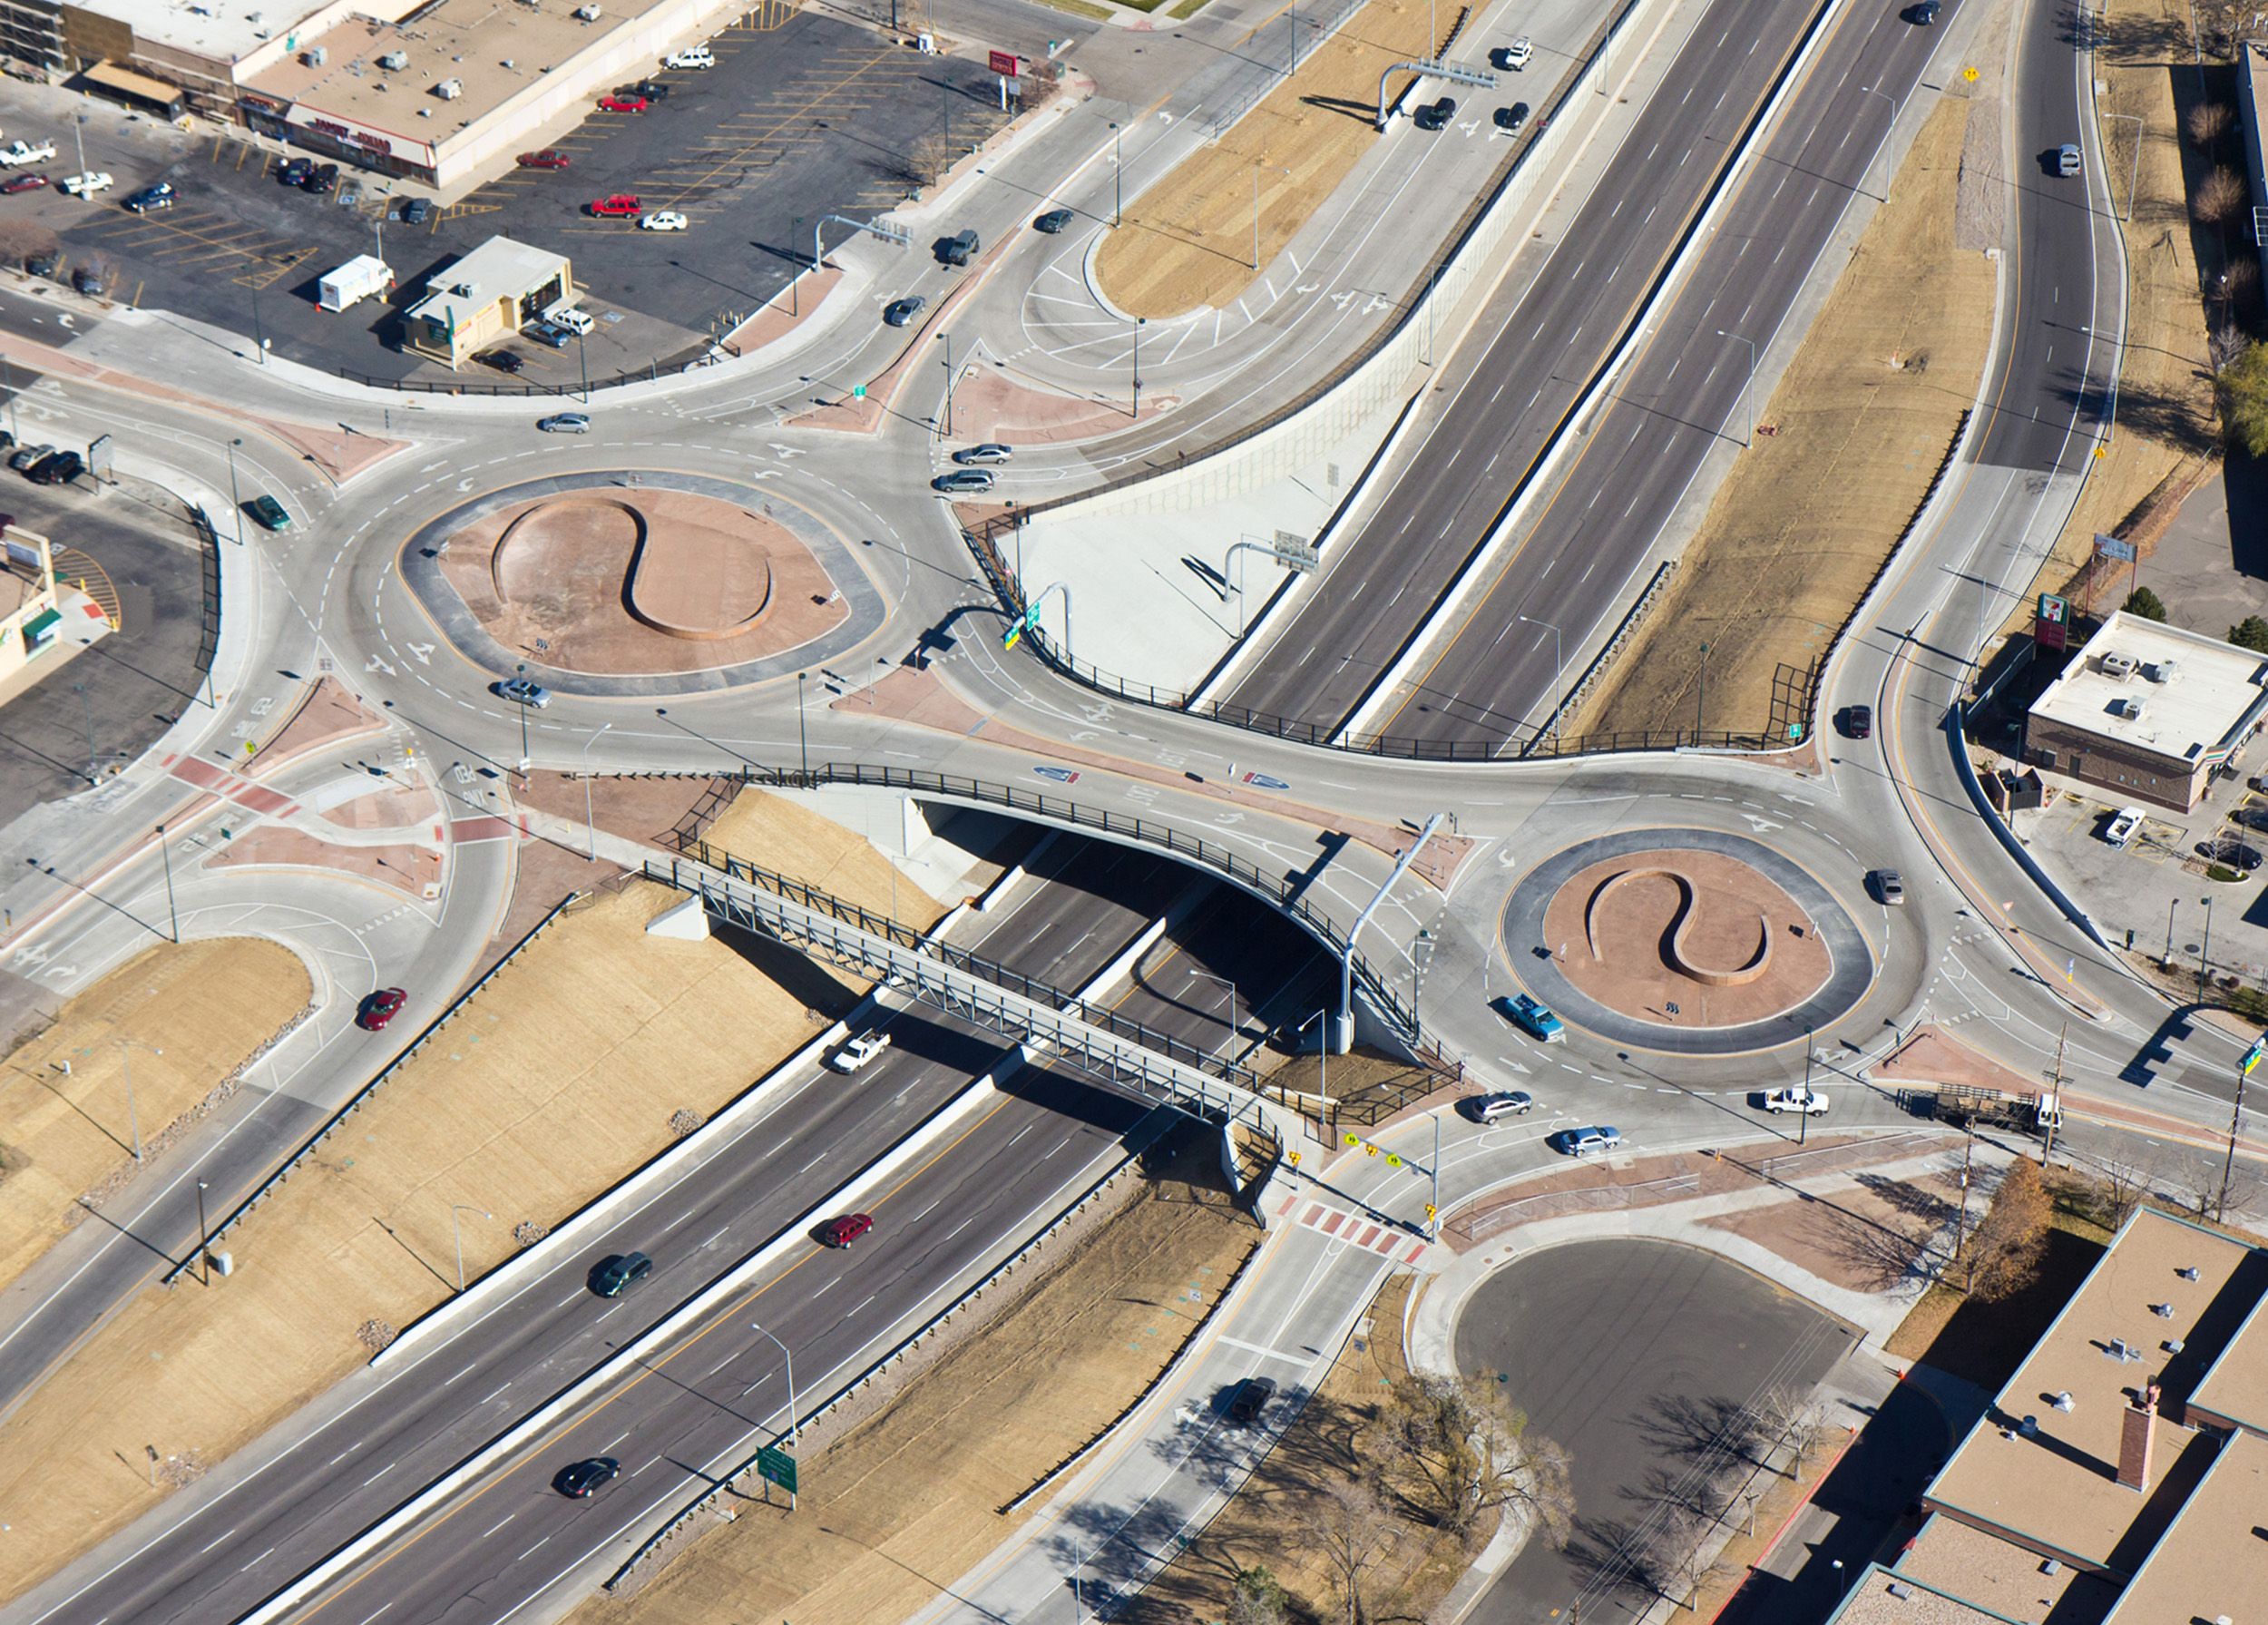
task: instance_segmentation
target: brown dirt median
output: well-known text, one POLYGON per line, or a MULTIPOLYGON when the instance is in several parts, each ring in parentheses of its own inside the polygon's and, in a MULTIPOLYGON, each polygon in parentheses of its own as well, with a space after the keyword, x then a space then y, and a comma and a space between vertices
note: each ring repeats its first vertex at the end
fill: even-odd
POLYGON ((296 955, 280 945, 255 938, 227 938, 152 947, 65 1003, 54 1024, 11 1052, 0 1071, 0 1284, 7 1283, 132 1178, 134 1121, 138 1121, 145 1157, 170 1141, 198 1107, 308 1005, 311 992, 309 974, 296 955))
POLYGON ((1755 419, 1776 434, 1759 434, 1719 490, 1667 594, 1566 730, 1569 734, 1694 726, 1704 644, 1707 651, 1706 729, 1755 733, 1772 720, 1775 673, 1811 673, 1922 502, 1975 396, 1991 335, 1994 276, 1989 259, 1953 247, 1955 196, 1969 102, 1949 92, 1906 153, 1892 189, 1792 364, 1755 419))
MULTIPOLYGON (((1095 274, 1110 300, 1128 314, 1157 318, 1231 303, 1256 279, 1252 260, 1256 177, 1260 217, 1259 261, 1266 266, 1347 176, 1378 137, 1374 124, 1380 74, 1398 62, 1431 54, 1429 15, 1446 31, 1458 13, 1445 5, 1435 15, 1413 0, 1373 0, 1217 142, 1185 160, 1169 176, 1134 200, 1098 257, 1095 274)), ((1390 97, 1406 82, 1398 78, 1387 86, 1390 97)))
POLYGON ((455 1289, 455 1218, 460 1221, 467 1277, 478 1277, 667 1147, 691 1121, 712 1115, 854 1003, 857 991, 777 945, 718 938, 689 943, 647 936, 644 925, 679 894, 641 881, 567 915, 513 965, 225 1243, 238 1263, 232 1277, 143 1292, 0 1426, 0 1498, 11 1510, 0 1592, 11 1596, 151 1508, 164 1493, 271 1426, 369 1356, 364 1327, 406 1326, 455 1289), (152 1488, 152 1450, 163 1462, 152 1488))
POLYGON ((1171 1170, 1178 1182, 1144 1189, 1136 1200, 1085 1233, 1066 1258, 995 1320, 968 1335, 887 1401, 887 1407, 802 1464, 799 1510, 739 1501, 735 1520, 696 1539, 631 1597, 595 1600, 574 1615, 590 1625, 706 1625, 719 1620, 856 1625, 905 1618, 957 1580, 1028 1519, 998 1512, 1107 1425, 1173 1358, 1260 1238, 1251 1222, 1229 1209, 1217 1175, 1217 1143, 1203 1135, 1171 1170))

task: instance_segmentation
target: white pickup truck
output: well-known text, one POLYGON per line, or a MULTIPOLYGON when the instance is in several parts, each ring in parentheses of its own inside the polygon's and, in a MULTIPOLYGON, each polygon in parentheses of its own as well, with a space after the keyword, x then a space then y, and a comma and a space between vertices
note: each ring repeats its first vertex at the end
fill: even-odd
POLYGON ((115 178, 108 172, 87 171, 64 178, 59 184, 59 189, 69 194, 83 198, 90 198, 99 192, 112 189, 115 178))
POLYGON ((20 167, 26 164, 52 161, 56 155, 56 149, 53 142, 43 142, 30 145, 19 138, 8 148, 0 152, 0 164, 11 168, 20 167))
POLYGON ((832 1069, 843 1073, 855 1072, 879 1055, 891 1044, 889 1034, 879 1033, 870 1033, 851 1037, 844 1043, 827 1062, 832 1069))
POLYGON ((1818 1091, 1800 1086, 1768 1091, 1765 1097, 1765 1110, 1774 1114, 1794 1111, 1805 1115, 1824 1115, 1830 1111, 1829 1098, 1818 1091))

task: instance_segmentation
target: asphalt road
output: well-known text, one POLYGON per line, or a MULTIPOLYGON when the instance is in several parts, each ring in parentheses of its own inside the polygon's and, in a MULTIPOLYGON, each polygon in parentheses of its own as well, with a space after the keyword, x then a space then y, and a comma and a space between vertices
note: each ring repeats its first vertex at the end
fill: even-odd
POLYGON ((1456 1332, 1456 1365, 1466 1375, 1498 1377, 1509 1400, 1528 1414, 1532 1429, 1571 1451, 1577 1506, 1574 1535, 1564 1553, 1532 1541, 1480 1601, 1470 1618, 1479 1625, 1549 1625, 1579 1598, 1583 1620, 1638 1619, 1656 1600, 1651 1591, 1628 1584, 1628 1558, 1659 1521, 1658 1491, 1692 1474, 1709 1434, 1695 1419, 1751 1404, 1778 1386, 1807 1393, 1852 1346, 1852 1334, 1809 1306, 1722 1258, 1669 1243, 1617 1238, 1554 1248, 1515 1263, 1481 1287, 1466 1305, 1456 1332))
MULTIPOLYGON (((1918 82, 1940 37, 1886 7, 1853 10, 1821 54, 1680 292, 1595 421, 1566 475, 1505 561, 1494 583, 1471 610, 1378 731, 1491 750, 1547 713, 1560 687, 1560 644, 1547 622, 1580 641, 1585 631, 1611 619, 1643 583, 1638 574, 1710 449, 1747 431, 1743 405, 1752 340, 1761 350, 1794 308, 1816 259, 1857 190, 1881 191, 1879 147, 1888 127, 1891 96, 1901 102, 1918 82)), ((1760 730, 1765 718, 1704 718, 1698 726, 1760 730)), ((1429 445, 1425 469, 1440 467, 1429 445)))
POLYGON ((1354 710, 1415 632, 1530 472, 1592 376, 1615 348, 1815 14, 1815 0, 1718 0, 1691 34, 1664 83, 1683 94, 1658 93, 1647 106, 1544 267, 1502 317, 1496 335, 1415 457, 1378 498, 1372 518, 1340 545, 1318 590, 1275 635, 1270 649, 1227 698, 1231 705, 1334 728, 1354 710))

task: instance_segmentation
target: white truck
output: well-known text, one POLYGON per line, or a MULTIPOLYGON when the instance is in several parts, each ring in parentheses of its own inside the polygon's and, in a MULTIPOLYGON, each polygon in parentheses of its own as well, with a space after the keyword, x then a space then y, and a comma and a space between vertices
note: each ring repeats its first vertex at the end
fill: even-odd
POLYGON ((98 193, 111 189, 114 184, 114 177, 108 172, 87 171, 66 177, 59 183, 60 190, 68 194, 83 198, 90 198, 98 193))
POLYGON ((19 138, 8 148, 0 152, 0 165, 14 168, 34 162, 49 162, 56 157, 56 148, 52 142, 43 142, 30 145, 19 138))
POLYGON ((323 310, 337 313, 370 296, 383 293, 394 286, 395 277, 386 264, 372 256, 361 254, 318 279, 318 304, 323 310))
POLYGON ((1775 1115, 1786 1111, 1795 1111, 1806 1116, 1826 1114, 1830 1109, 1830 1101, 1827 1096, 1816 1090, 1799 1085, 1768 1091, 1765 1097, 1765 1110, 1775 1115))

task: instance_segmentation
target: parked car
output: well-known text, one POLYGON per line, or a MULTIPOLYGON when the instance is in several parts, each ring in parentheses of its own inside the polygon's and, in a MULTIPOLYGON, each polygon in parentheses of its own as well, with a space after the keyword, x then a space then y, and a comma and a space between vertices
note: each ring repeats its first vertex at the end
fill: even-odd
POLYGON ((1501 71, 1522 71, 1532 58, 1533 49, 1531 41, 1526 36, 1519 36, 1509 46, 1497 48, 1491 53, 1491 65, 1501 71))
POLYGON ((591 1289, 598 1296, 611 1298, 619 1297, 631 1287, 642 1282, 652 1274, 654 1266, 650 1258, 640 1251, 612 1256, 603 1260, 591 1274, 591 1289))
POLYGON ((868 1234, 874 1225, 870 1215, 863 1213, 855 1213, 827 1220, 819 1228, 818 1238, 823 1244, 831 1248, 846 1248, 868 1234))
POLYGON ((562 413, 541 419, 537 426, 540 430, 552 433, 584 434, 590 432, 590 419, 586 415, 576 413, 562 413))
POLYGON ((932 481, 933 490, 948 494, 984 493, 992 490, 996 477, 987 469, 962 469, 939 476, 932 481))
POLYGON ((2122 848, 2127 846, 2141 827, 2146 816, 2144 810, 2138 807, 2128 807, 2118 810, 2105 831, 2104 838, 2115 847, 2122 848))
POLYGON ((406 1003, 406 990, 397 987, 375 991, 360 1001, 355 1023, 364 1031, 374 1032, 382 1031, 406 1003))
POLYGON ((1012 446, 1001 443, 981 443, 953 453, 953 462, 963 465, 992 465, 1005 464, 1012 458, 1012 446))
POLYGON ((29 471, 29 477, 35 483, 46 485, 69 484, 85 471, 83 459, 75 450, 62 450, 34 465, 29 471))
POLYGON ((326 195, 334 191, 338 182, 340 171, 337 164, 326 162, 317 165, 301 182, 301 189, 314 195, 326 195))
POLYGON ((837 1048, 827 1062, 831 1069, 846 1074, 854 1073, 882 1053, 891 1043, 889 1034, 876 1032, 852 1036, 837 1048))
POLYGON ((633 194, 614 194, 591 201, 586 207, 589 214, 600 217, 626 217, 639 215, 643 210, 639 197, 633 194))
POLYGON ((66 177, 60 184, 60 190, 70 195, 89 199, 97 193, 109 190, 115 184, 113 176, 105 171, 86 171, 66 177))
POLYGON ((1509 133, 1516 134, 1525 126, 1530 113, 1530 103, 1519 102, 1509 106, 1497 109, 1493 115, 1496 127, 1509 133))
POLYGON ((1548 1043, 1566 1041, 1564 1024, 1549 1009, 1529 995, 1520 994, 1500 998, 1496 1001, 1497 1008, 1504 1017, 1540 1041, 1548 1043))
POLYGON ((1233 1426, 1248 1427, 1257 1421, 1277 1391, 1277 1384, 1268 1377, 1249 1377, 1239 1383, 1226 1409, 1227 1421, 1233 1426))
POLYGON ((1893 869, 1882 868, 1871 871, 1867 877, 1868 888, 1883 905, 1901 905, 1905 899, 1900 873, 1893 869))
POLYGON ((614 94, 600 98, 597 103, 598 111, 619 113, 642 113, 648 110, 649 103, 646 98, 630 95, 614 94))
POLYGON ((885 308, 882 317, 886 325, 903 328, 925 307, 926 301, 924 296, 915 295, 904 298, 894 301, 885 308))
POLYGON ((521 357, 507 350, 496 349, 479 354, 476 358, 481 363, 508 375, 517 375, 523 370, 524 364, 521 357))
POLYGON ((514 678, 494 684, 492 690, 500 697, 535 709, 543 709, 548 706, 551 697, 550 691, 540 685, 523 678, 514 678))
POLYGON ((435 207, 429 199, 415 198, 404 201, 400 207, 399 218, 405 224, 415 225, 423 224, 431 218, 435 207))
POLYGON ((587 336, 593 330, 595 324, 592 318, 583 311, 570 305, 557 303, 545 312, 544 319, 574 334, 587 336))
POLYGON ((517 167, 545 170, 562 170, 571 166, 571 155, 557 149, 549 148, 518 154, 515 161, 517 167))
POLYGON ((667 99, 672 88, 664 82, 647 80, 616 93, 629 100, 643 100, 650 103, 657 103, 667 99))
POLYGON ((1525 1115, 1533 1109, 1533 1097, 1524 1091, 1494 1091, 1467 1098, 1457 1103, 1460 1112, 1472 1121, 1485 1126, 1515 1115, 1525 1115))
POLYGON ((1767 1091, 1765 1096, 1764 1110, 1774 1114, 1794 1111, 1805 1116, 1826 1114, 1830 1109, 1829 1098, 1819 1091, 1798 1085, 1767 1091))
POLYGON ((1074 211, 1069 209, 1054 209, 1037 216, 1033 223, 1036 229, 1044 233, 1058 234, 1070 224, 1075 218, 1074 211))
POLYGON ((642 215, 638 223, 641 230, 659 231, 679 231, 687 230, 689 222, 684 214, 673 211, 658 211, 642 215))
POLYGON ((176 198, 175 189, 170 182, 159 182, 131 193, 122 201, 122 208, 139 214, 171 207, 176 198))
POLYGON ((523 336, 553 349, 564 349, 572 340, 574 336, 563 328, 545 320, 539 319, 522 329, 523 336))
POLYGON ((52 142, 44 141, 34 144, 18 139, 4 152, 0 152, 0 164, 9 168, 18 168, 30 163, 53 161, 56 156, 56 148, 52 142))
POLYGON ((282 184, 296 188, 300 186, 316 167, 314 160, 304 157, 296 157, 279 163, 278 176, 282 184))
POLYGON ((14 176, 0 185, 0 194, 14 195, 29 191, 45 187, 49 184, 49 178, 44 172, 14 176))
POLYGON ((1458 107, 1454 98, 1444 96, 1432 103, 1420 106, 1412 116, 1418 129, 1438 131, 1445 127, 1453 117, 1458 107))
POLYGON ((61 263, 61 250, 47 250, 26 256, 24 264, 27 275, 36 278, 52 279, 56 275, 61 263))
POLYGON ((54 454, 57 448, 51 445, 20 447, 8 458, 8 465, 11 469, 21 472, 28 471, 37 464, 54 454))
POLYGON ((279 533, 289 529, 290 516, 281 503, 272 495, 263 494, 252 500, 248 505, 248 511, 258 523, 271 533, 279 533))
POLYGON ((1618 1131, 1611 1126, 1590 1126, 1562 1131, 1548 1137, 1546 1143, 1562 1154, 1578 1157, 1593 1152, 1610 1150, 1619 1148, 1623 1141, 1618 1131))
POLYGON ((2057 153, 2057 172, 2063 177, 2077 177, 2082 171, 2082 159, 2080 147, 2073 143, 2065 143, 2058 148, 2057 153))
POLYGON ((674 51, 662 59, 662 66, 667 69, 679 70, 704 70, 714 66, 716 60, 710 47, 705 44, 674 51))
POLYGON ((75 291, 85 297, 99 298, 105 293, 105 284, 101 270, 94 266, 83 265, 73 268, 71 279, 72 286, 75 291))
POLYGON ((575 1463, 562 1470, 553 1482, 555 1489, 563 1495, 572 1498, 588 1498, 620 1474, 620 1463, 615 1458, 599 1457, 575 1463))

